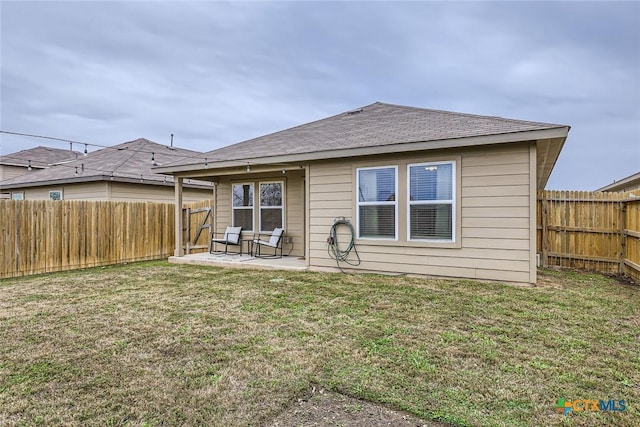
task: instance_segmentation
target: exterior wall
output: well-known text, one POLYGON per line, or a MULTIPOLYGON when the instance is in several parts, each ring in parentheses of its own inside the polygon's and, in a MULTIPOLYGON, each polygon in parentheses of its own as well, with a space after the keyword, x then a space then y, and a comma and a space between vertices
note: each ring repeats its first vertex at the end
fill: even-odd
POLYGON ((355 226, 356 203, 355 168, 375 165, 386 166, 398 165, 398 218, 399 232, 397 241, 357 240, 356 247, 362 261, 356 269, 386 272, 394 272, 520 282, 535 282, 535 272, 531 273, 531 260, 535 255, 535 238, 531 238, 531 192, 535 192, 530 180, 531 158, 530 143, 507 144, 456 151, 452 150, 415 153, 408 156, 387 156, 382 160, 374 157, 365 159, 357 158, 341 161, 314 163, 310 165, 310 268, 318 270, 336 269, 336 262, 328 256, 326 240, 335 217, 348 217, 355 226), (406 174, 399 173, 408 163, 447 160, 456 160, 460 179, 456 186, 459 199, 456 212, 460 221, 455 244, 438 244, 406 241, 406 174))
MULTIPOLYGON (((2 181, 29 173, 27 167, 16 166, 8 165, 0 165, 0 181, 2 181)), ((39 169, 34 168, 34 171, 39 169)))
MULTIPOLYGON (((304 256, 304 176, 302 171, 288 171, 285 175, 279 173, 243 175, 221 178, 217 187, 214 204, 215 208, 214 221, 214 227, 218 235, 222 235, 226 227, 232 225, 232 210, 231 201, 232 183, 254 182, 254 228, 258 229, 258 203, 257 194, 259 181, 284 181, 285 200, 284 205, 285 212, 284 225, 286 237, 293 239, 293 243, 284 243, 283 248, 285 255, 298 256, 304 256)), ((243 233, 243 239, 250 239, 258 230, 243 233)), ((246 250, 246 245, 242 250, 246 250)))
POLYGON ((62 196, 64 200, 107 200, 107 190, 105 182, 90 182, 92 183, 71 184, 36 187, 30 187, 19 190, 19 189, 12 190, 12 192, 23 191, 25 200, 49 200, 49 191, 62 191, 62 196))
MULTIPOLYGON (((174 203, 175 199, 174 186, 164 186, 144 184, 139 184, 116 182, 108 182, 109 200, 118 201, 145 201, 174 203)), ((186 187, 183 187, 183 203, 189 203, 212 198, 213 192, 213 186, 209 189, 197 189, 186 187)))
MULTIPOLYGON (((0 183, 5 180, 26 174, 28 171, 26 167, 22 167, 9 165, 4 165, 0 164, 0 183)), ((11 190, 4 190, 0 184, 0 199, 11 199, 11 190)))
MULTIPOLYGON (((174 203, 174 186, 163 186, 127 183, 99 181, 95 182, 79 183, 18 189, 11 190, 11 192, 24 192, 24 200, 49 200, 49 191, 62 191, 64 200, 125 201, 145 201, 174 203)), ((193 202, 213 197, 213 185, 210 190, 202 189, 184 188, 182 200, 186 203, 193 202)))

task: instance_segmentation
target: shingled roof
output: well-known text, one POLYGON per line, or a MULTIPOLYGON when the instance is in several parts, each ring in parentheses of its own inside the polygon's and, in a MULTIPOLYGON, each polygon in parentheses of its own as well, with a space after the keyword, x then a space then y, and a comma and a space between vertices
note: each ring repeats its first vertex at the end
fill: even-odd
POLYGON ((44 168, 57 163, 74 160, 83 154, 70 150, 41 146, 23 150, 13 153, 0 156, 0 164, 14 166, 28 167, 30 160, 32 168, 44 168))
MULTIPOLYGON (((285 161, 303 159, 322 159, 323 153, 334 152, 330 157, 341 157, 336 152, 342 151, 347 156, 347 151, 367 148, 386 147, 385 153, 391 150, 409 151, 401 146, 422 142, 433 142, 427 148, 442 148, 436 142, 475 137, 504 135, 531 131, 568 128, 569 126, 468 114, 403 106, 378 102, 323 119, 207 152, 202 155, 210 162, 247 161, 254 159, 266 160, 271 157, 288 157, 285 161)), ((182 171, 189 170, 187 161, 181 160, 161 168, 162 172, 182 171)))
MULTIPOLYGON (((3 189, 40 186, 45 185, 106 180, 130 182, 143 182, 155 184, 164 184, 167 180, 172 183, 172 177, 156 173, 152 167, 167 164, 178 159, 186 160, 194 156, 201 157, 200 152, 158 144, 143 138, 132 141, 94 151, 84 155, 79 155, 78 159, 3 181, 0 185, 3 189)), ((186 184, 210 185, 207 183, 199 183, 194 181, 186 184)))

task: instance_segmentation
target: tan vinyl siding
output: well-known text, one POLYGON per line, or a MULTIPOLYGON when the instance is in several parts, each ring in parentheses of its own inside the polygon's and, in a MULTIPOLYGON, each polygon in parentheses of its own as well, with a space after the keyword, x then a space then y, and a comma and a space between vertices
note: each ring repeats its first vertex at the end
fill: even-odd
MULTIPOLYGON (((27 167, 14 166, 10 165, 0 165, 0 181, 2 181, 29 173, 27 167)), ((33 171, 38 170, 37 168, 33 171)))
POLYGON ((106 200, 107 191, 106 182, 90 182, 92 183, 70 184, 61 186, 62 188, 64 200, 94 200, 92 201, 106 200))
POLYGON ((460 195, 458 206, 460 233, 455 240, 458 247, 438 247, 434 244, 406 241, 406 173, 399 173, 398 181, 398 227, 400 231, 397 241, 379 241, 359 240, 357 246, 362 262, 358 269, 366 270, 524 282, 529 282, 531 252, 536 247, 530 236, 530 161, 529 142, 519 144, 499 145, 489 148, 414 154, 410 157, 388 156, 382 160, 374 158, 363 159, 357 158, 336 162, 312 163, 310 169, 310 268, 321 270, 335 268, 336 262, 327 255, 326 239, 334 218, 342 216, 351 219, 355 227, 355 168, 376 165, 398 165, 399 171, 406 170, 406 164, 427 161, 456 160, 461 179, 456 188, 460 195))
MULTIPOLYGON (((117 201, 147 201, 173 203, 175 195, 173 186, 163 186, 140 184, 113 182, 108 182, 110 189, 110 200, 117 201)), ((183 203, 189 203, 212 198, 213 192, 213 186, 209 189, 194 189, 185 186, 183 189, 183 203)))
MULTIPOLYGON (((12 192, 24 191, 24 200, 49 200, 49 191, 54 191, 61 190, 63 186, 57 186, 53 187, 36 187, 21 189, 13 189, 12 192)), ((64 199, 64 192, 63 197, 64 199)))
POLYGON ((102 201, 107 200, 107 195, 106 184, 103 182, 91 182, 89 183, 69 184, 26 188, 11 190, 15 192, 20 191, 24 191, 24 196, 25 200, 49 200, 49 191, 62 191, 62 196, 63 200, 83 200, 102 201))
MULTIPOLYGON (((302 171, 287 171, 286 175, 278 174, 243 175, 231 178, 227 177, 220 179, 217 189, 217 199, 215 203, 215 211, 214 222, 217 233, 222 236, 226 227, 232 225, 232 215, 231 196, 233 183, 254 183, 254 231, 243 233, 243 239, 249 239, 258 232, 259 216, 259 182, 284 182, 285 202, 284 224, 285 236, 293 239, 293 244, 283 244, 284 254, 292 256, 304 256, 304 176, 302 171)), ((243 251, 248 249, 243 245, 243 251)))
MULTIPOLYGON (((24 192, 24 200, 49 200, 49 191, 62 191, 64 200, 123 201, 130 201, 134 202, 145 201, 174 203, 174 186, 160 186, 104 181, 95 181, 97 182, 76 183, 50 186, 30 187, 22 189, 13 189, 12 192, 24 192)), ((195 189, 185 187, 183 191, 183 203, 189 203, 212 198, 213 190, 195 189)))

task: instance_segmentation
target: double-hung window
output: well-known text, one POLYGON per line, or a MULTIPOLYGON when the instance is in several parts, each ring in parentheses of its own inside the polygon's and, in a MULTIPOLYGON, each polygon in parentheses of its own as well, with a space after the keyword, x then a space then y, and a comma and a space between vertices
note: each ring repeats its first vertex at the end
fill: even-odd
POLYGON ((455 241, 455 166, 455 161, 436 162, 408 165, 408 225, 407 229, 408 235, 408 240, 431 241, 440 241, 451 242, 455 241))
POLYGON ((233 216, 232 221, 234 227, 242 227, 246 231, 253 231, 253 222, 254 212, 253 208, 254 204, 254 187, 252 183, 240 183, 232 185, 232 212, 233 216))
POLYGON ((397 166, 381 167, 361 168, 357 169, 357 181, 358 201, 357 205, 358 233, 358 238, 379 239, 397 239, 397 166))
POLYGON ((284 218, 283 191, 283 182, 263 182, 259 184, 260 188, 260 232, 270 232, 277 228, 283 228, 284 218))

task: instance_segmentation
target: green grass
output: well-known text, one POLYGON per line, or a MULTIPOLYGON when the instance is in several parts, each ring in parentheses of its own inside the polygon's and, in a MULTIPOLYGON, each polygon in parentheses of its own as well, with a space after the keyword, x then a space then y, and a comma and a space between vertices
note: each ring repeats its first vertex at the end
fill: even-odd
POLYGON ((0 425, 263 425, 315 385, 409 411, 419 416, 460 426, 599 425, 636 425, 640 416, 640 289, 598 275, 569 272, 542 271, 537 288, 522 288, 504 284, 368 275, 347 275, 207 268, 152 262, 0 281, 0 425), (553 411, 559 397, 567 399, 626 399, 626 413, 572 413, 568 418, 553 411))

